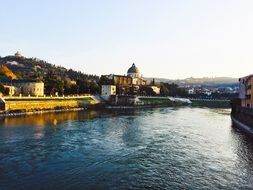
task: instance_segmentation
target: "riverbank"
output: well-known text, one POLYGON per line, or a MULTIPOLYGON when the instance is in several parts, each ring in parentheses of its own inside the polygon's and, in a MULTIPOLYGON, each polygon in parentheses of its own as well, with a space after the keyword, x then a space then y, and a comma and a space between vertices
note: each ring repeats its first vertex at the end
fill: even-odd
POLYGON ((1 113, 3 114, 16 113, 21 113, 25 112, 29 113, 38 112, 42 112, 53 110, 60 110, 79 109, 83 108, 84 109, 88 108, 92 108, 100 105, 102 103, 98 100, 97 100, 95 96, 69 96, 67 97, 7 97, 1 98, 0 106, 1 108, 1 113))
POLYGON ((236 100, 231 101, 231 118, 236 127, 240 128, 241 129, 247 133, 251 135, 253 135, 253 109, 249 107, 241 107, 241 101, 238 99, 234 99, 236 100))
POLYGON ((160 107, 172 107, 185 106, 198 107, 221 108, 229 108, 229 101, 219 100, 212 100, 194 99, 190 100, 185 98, 165 97, 157 97, 137 96, 117 96, 111 97, 110 101, 106 101, 100 96, 68 96, 66 97, 7 97, 1 98, 0 109, 1 107, 0 117, 13 116, 26 115, 46 113, 53 113, 71 111, 77 111, 87 109, 120 109, 124 110, 129 109, 140 109, 160 107))
POLYGON ((253 135, 253 128, 248 126, 249 125, 247 125, 243 123, 239 120, 235 118, 235 117, 231 115, 232 122, 239 128, 246 132, 247 133, 251 135, 253 135))
POLYGON ((217 108, 230 108, 230 100, 225 100, 209 99, 190 99, 191 103, 192 102, 191 106, 194 107, 200 107, 217 108))

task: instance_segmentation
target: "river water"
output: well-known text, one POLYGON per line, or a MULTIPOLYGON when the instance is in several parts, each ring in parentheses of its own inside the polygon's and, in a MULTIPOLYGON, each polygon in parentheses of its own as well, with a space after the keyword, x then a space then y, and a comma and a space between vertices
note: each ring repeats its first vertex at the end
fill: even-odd
POLYGON ((163 108, 136 110, 130 110, 122 112, 112 111, 102 112, 90 111, 55 113, 27 116, 0 118, 0 190, 15 189, 100 189, 224 189, 253 189, 253 138, 231 125, 230 109, 186 108, 163 108))

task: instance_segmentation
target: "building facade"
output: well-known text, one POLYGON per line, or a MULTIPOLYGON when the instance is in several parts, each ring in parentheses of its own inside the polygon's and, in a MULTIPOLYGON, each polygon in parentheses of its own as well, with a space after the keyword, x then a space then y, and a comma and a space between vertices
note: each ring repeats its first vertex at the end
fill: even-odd
POLYGON ((114 85, 102 85, 101 94, 103 96, 107 96, 116 95, 116 86, 114 85))
POLYGON ((15 95, 16 88, 13 86, 8 85, 4 85, 4 87, 6 95, 11 96, 15 95))
POLYGON ((116 85, 125 86, 132 85, 133 81, 131 77, 122 75, 113 75, 112 79, 114 84, 116 85))
POLYGON ((141 86, 142 85, 147 85, 147 81, 143 79, 143 78, 138 67, 137 68, 134 62, 130 68, 129 68, 127 72, 127 76, 131 77, 132 79, 132 84, 135 85, 141 86))
POLYGON ((140 70, 136 67, 134 63, 133 63, 131 67, 128 69, 127 74, 128 75, 113 75, 115 74, 107 75, 103 75, 103 77, 105 77, 111 81, 110 83, 114 85, 124 86, 128 86, 137 85, 135 86, 147 85, 147 81, 143 79, 140 73, 140 70))
POLYGON ((18 80, 13 82, 13 86, 17 87, 16 88, 16 93, 14 94, 21 95, 19 94, 26 96, 44 96, 44 83, 41 81, 35 81, 29 80, 31 81, 22 80, 18 80))
MULTIPOLYGON (((147 82, 142 76, 140 71, 138 67, 133 63, 131 67, 127 70, 127 75, 113 75, 115 74, 108 75, 104 75, 100 77, 104 79, 104 85, 113 85, 117 86, 117 90, 116 94, 121 95, 133 95, 138 94, 139 90, 140 89, 144 89, 141 87, 148 87, 152 88, 155 94, 160 94, 160 88, 157 86, 153 85, 149 86, 147 83, 147 82)), ((101 94, 105 96, 104 92, 109 93, 110 89, 109 87, 103 87, 102 85, 101 94), (108 88, 107 90, 105 89, 108 88)))
POLYGON ((1 82, 7 90, 7 95, 10 96, 14 96, 12 95, 19 96, 44 96, 44 82, 40 81, 32 80, 11 80, 7 79, 9 80, 1 81, 1 82))
POLYGON ((250 76, 246 76, 239 79, 239 98, 241 101, 241 106, 244 107, 248 107, 253 108, 253 79, 253 75, 248 75, 250 76))

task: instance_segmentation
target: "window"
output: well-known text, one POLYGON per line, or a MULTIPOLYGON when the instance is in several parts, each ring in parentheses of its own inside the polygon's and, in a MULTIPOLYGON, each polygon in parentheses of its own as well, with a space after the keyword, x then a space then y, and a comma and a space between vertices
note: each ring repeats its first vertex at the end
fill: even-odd
POLYGON ((246 97, 246 99, 251 99, 251 95, 249 94, 247 94, 246 97))

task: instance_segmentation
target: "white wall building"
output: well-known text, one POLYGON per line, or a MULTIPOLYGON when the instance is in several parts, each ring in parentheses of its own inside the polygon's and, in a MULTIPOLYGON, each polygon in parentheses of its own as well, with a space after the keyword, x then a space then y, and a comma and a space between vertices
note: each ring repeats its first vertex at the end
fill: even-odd
POLYGON ((153 90, 157 95, 160 94, 160 88, 156 86, 151 86, 151 87, 153 90))
POLYGON ((102 85, 101 94, 103 96, 107 96, 116 95, 116 86, 114 85, 102 85))

